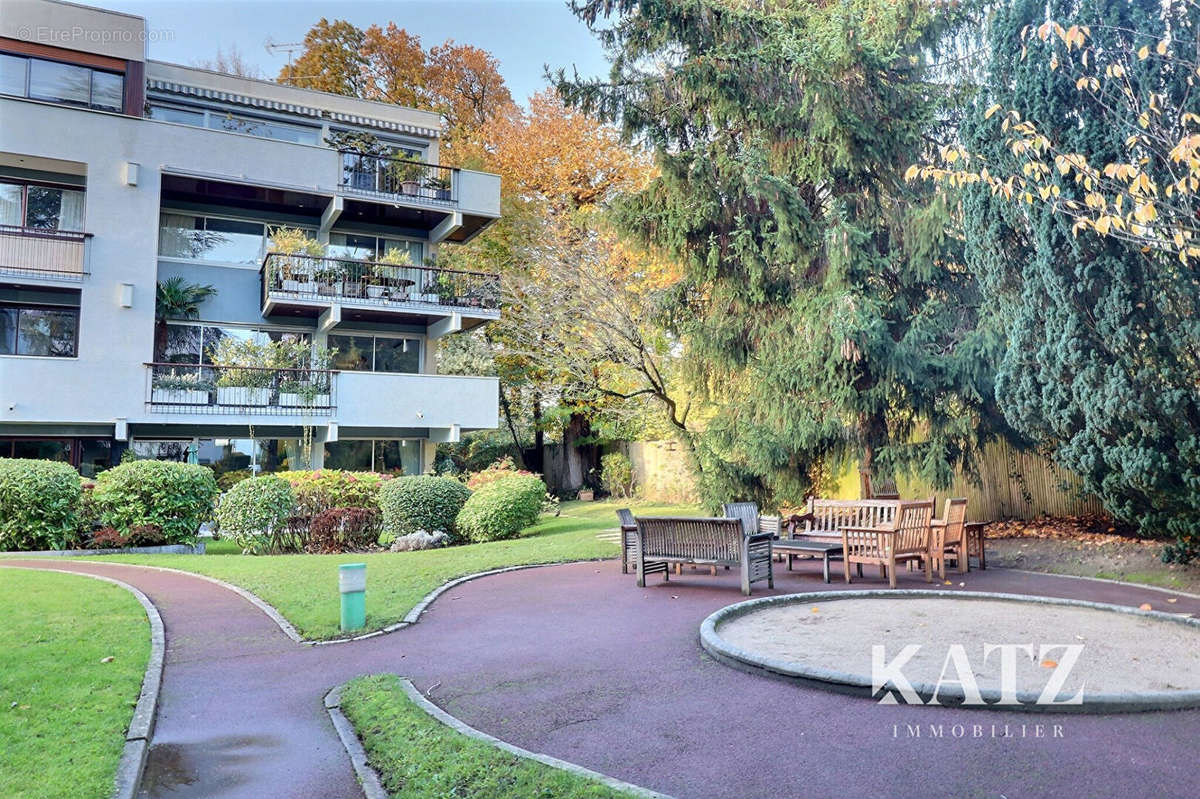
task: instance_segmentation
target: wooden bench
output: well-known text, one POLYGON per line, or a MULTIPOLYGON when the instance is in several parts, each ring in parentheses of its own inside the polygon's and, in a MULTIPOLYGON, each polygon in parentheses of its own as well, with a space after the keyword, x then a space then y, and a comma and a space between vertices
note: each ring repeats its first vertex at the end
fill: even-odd
POLYGON ((752 583, 764 580, 773 588, 773 571, 771 547, 772 533, 743 534, 740 520, 724 518, 651 517, 637 518, 636 574, 638 586, 645 587, 647 574, 662 573, 665 581, 669 581, 669 569, 671 563, 686 563, 717 566, 740 567, 742 593, 750 596, 752 583))
POLYGON ((790 526, 786 537, 808 539, 833 543, 842 541, 841 531, 843 527, 872 528, 891 524, 894 519, 897 506, 897 501, 876 499, 858 500, 838 500, 810 498, 806 504, 799 524, 790 526))
POLYGON ((932 520, 934 501, 899 501, 890 503, 895 507, 891 522, 881 525, 841 527, 844 575, 847 583, 851 582, 850 565, 877 565, 888 580, 891 588, 896 588, 896 573, 898 564, 909 562, 923 563, 926 583, 932 581, 931 569, 934 557, 934 538, 932 530, 932 520))

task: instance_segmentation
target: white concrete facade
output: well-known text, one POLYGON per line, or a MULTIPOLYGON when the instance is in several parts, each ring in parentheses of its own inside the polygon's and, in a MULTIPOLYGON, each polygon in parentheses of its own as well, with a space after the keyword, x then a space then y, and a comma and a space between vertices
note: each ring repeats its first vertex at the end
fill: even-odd
MULTIPOLYGON (((465 223, 472 236, 500 215, 498 176, 454 169, 452 202, 411 196, 365 197, 344 186, 342 155, 325 144, 300 143, 0 94, 0 181, 52 184, 71 179, 84 188, 83 275, 40 269, 37 253, 68 245, 12 230, 0 237, 0 250, 11 250, 0 262, 0 309, 42 290, 61 290, 78 299, 78 334, 74 357, 0 354, 0 458, 6 438, 83 435, 114 438, 116 452, 131 438, 185 439, 203 436, 296 436, 298 429, 317 443, 351 438, 453 440, 463 431, 497 426, 498 385, 494 378, 436 376, 433 350, 438 336, 496 319, 498 311, 454 299, 415 305, 322 297, 304 302, 264 304, 258 267, 159 257, 160 215, 174 211, 290 225, 311 218, 322 240, 340 231, 423 241, 427 257, 465 223), (219 286, 218 296, 201 306, 200 323, 308 332, 317 345, 329 335, 404 335, 421 344, 422 374, 341 370, 336 376, 337 404, 322 414, 277 412, 260 418, 250 413, 156 407, 151 401, 149 364, 155 360, 155 293, 157 281, 171 275, 219 286), (356 229, 353 215, 372 220, 356 229)), ((327 132, 332 123, 401 134, 410 141, 426 130, 425 159, 435 161, 440 120, 435 114, 152 62, 145 65, 145 78, 196 89, 197 102, 226 102, 215 95, 234 96, 234 111, 252 115, 269 107, 269 121, 286 120, 285 105, 308 109, 295 117, 327 132)), ((0 53, 27 53, 14 38, 16 29, 112 24, 125 29, 146 25, 137 18, 46 0, 7 1, 0 31, 0 53)), ((136 49, 105 43, 101 56, 143 61, 141 41, 136 49)), ((424 468, 431 466, 433 446, 423 446, 424 468)), ((311 465, 321 466, 321 446, 315 446, 311 465)))

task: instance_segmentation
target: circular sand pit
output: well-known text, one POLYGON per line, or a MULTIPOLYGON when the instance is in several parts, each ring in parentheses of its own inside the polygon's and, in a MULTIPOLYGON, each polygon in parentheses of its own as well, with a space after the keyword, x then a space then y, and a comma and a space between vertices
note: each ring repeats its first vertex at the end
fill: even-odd
POLYGON ((1200 707, 1200 620, 1167 613, 1072 600, 970 592, 873 590, 789 595, 741 602, 716 612, 701 625, 702 645, 712 656, 730 665, 842 691, 872 696, 888 702, 930 702, 971 707, 1068 712, 1113 712, 1200 707))

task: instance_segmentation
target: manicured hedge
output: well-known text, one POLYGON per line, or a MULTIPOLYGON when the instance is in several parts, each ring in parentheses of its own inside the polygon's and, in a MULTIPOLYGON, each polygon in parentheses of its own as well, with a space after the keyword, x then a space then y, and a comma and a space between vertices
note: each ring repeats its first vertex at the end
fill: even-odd
POLYGON ((160 529, 166 543, 194 543, 199 526, 211 518, 218 489, 212 470, 200 465, 150 460, 139 460, 121 464, 98 475, 91 499, 100 516, 100 523, 127 534, 134 528, 153 524, 160 529))
POLYGON ((546 493, 546 485, 537 476, 517 474, 484 485, 468 499, 457 518, 458 532, 473 542, 493 541, 515 537, 524 528, 536 522, 541 512, 546 493))
POLYGON ((67 463, 18 459, 0 459, 0 550, 22 550, 65 549, 74 541, 78 525, 78 511, 81 495, 81 481, 78 473, 67 463))
POLYGON ((456 537, 455 520, 470 495, 469 489, 459 481, 450 477, 426 476, 403 476, 386 481, 380 489, 379 500, 384 532, 394 537, 406 535, 422 529, 428 532, 440 530, 448 534, 453 541, 456 537))
POLYGON ((247 554, 266 554, 291 548, 281 544, 289 538, 288 521, 296 509, 293 489, 287 480, 275 475, 265 475, 240 481, 223 495, 216 512, 219 535, 233 540, 247 554))

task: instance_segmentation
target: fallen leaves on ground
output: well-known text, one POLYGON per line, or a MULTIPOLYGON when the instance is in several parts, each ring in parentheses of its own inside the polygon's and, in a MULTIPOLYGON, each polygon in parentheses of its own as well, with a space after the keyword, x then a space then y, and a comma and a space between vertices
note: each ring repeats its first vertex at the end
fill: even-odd
POLYGON ((1100 545, 1117 542, 1133 542, 1145 545, 1161 545, 1161 541, 1150 540, 1138 538, 1134 527, 1103 515, 1083 515, 1063 517, 1042 517, 1031 520, 1014 520, 998 521, 987 524, 985 532, 987 538, 1067 539, 1087 544, 1100 545))

